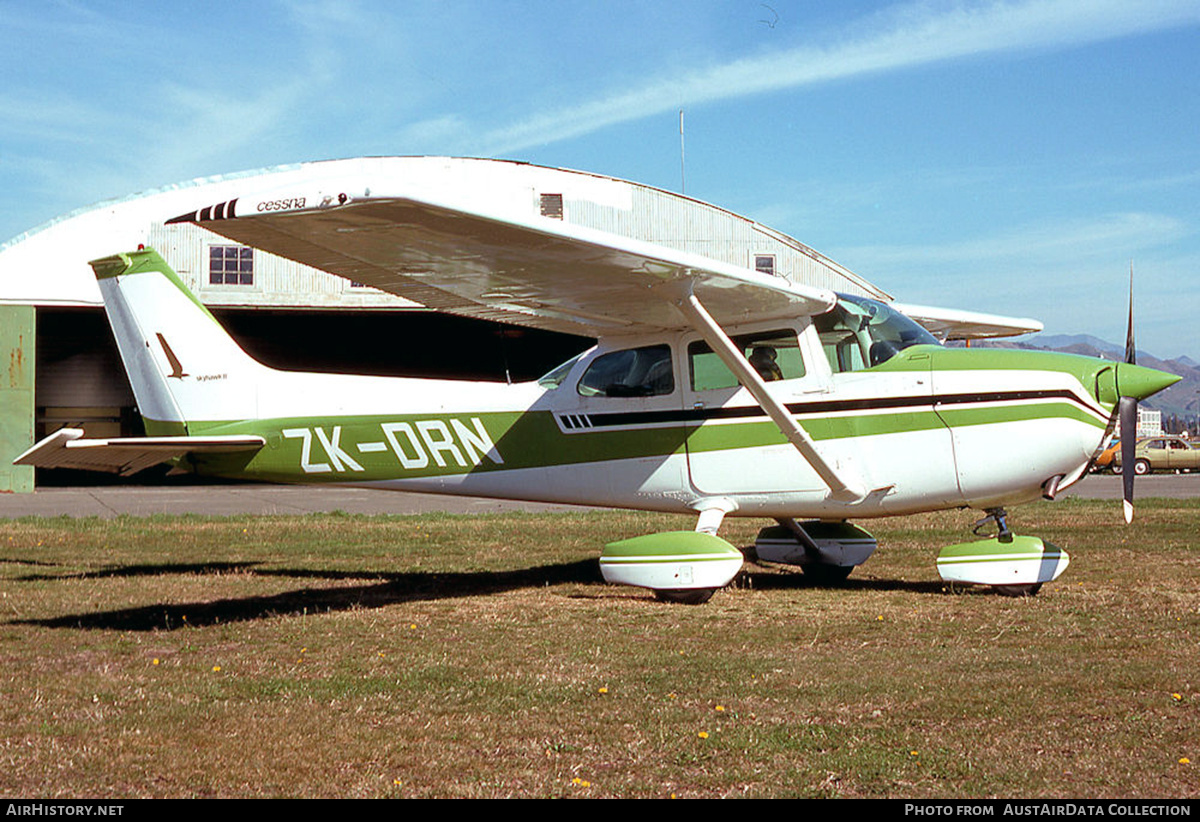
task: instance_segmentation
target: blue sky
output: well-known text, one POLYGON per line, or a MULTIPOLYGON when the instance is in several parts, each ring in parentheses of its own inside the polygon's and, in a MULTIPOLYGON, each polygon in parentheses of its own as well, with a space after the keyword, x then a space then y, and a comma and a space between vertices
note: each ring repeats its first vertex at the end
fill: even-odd
POLYGON ((1139 346, 1162 357, 1200 352, 1200 0, 1013 0, 1009 2, 868 2, 864 0, 633 2, 178 2, 0 2, 0 240, 97 201, 198 177, 301 161, 368 155, 436 154, 502 157, 601 173, 675 190, 681 187, 679 110, 685 110, 686 193, 774 226, 821 251, 907 302, 968 308, 1042 319, 1051 333, 1086 333, 1122 341, 1128 269, 1136 267, 1139 346))

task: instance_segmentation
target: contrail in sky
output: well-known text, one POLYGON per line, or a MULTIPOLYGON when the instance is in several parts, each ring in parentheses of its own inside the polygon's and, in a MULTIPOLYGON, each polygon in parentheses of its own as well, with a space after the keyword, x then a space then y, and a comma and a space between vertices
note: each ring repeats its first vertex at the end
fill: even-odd
POLYGON ((587 134, 618 123, 629 122, 676 109, 869 74, 903 69, 945 61, 1013 52, 1055 50, 1200 23, 1200 5, 1194 0, 1027 0, 937 7, 922 2, 891 11, 886 29, 873 22, 871 32, 825 46, 810 45, 708 67, 683 76, 662 77, 650 83, 482 133, 476 149, 483 156, 498 156, 587 134))

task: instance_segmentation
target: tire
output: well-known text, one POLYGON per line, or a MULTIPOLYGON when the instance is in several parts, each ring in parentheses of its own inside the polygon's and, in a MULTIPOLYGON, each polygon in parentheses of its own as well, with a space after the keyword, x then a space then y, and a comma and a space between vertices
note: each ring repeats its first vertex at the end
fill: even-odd
POLYGON ((1036 595, 1042 586, 1042 583, 1025 584, 1001 585, 994 586, 996 592, 1004 596, 1013 597, 1024 597, 1036 595))
POLYGON ((830 586, 839 584, 845 581, 855 566, 838 566, 826 564, 812 563, 800 566, 804 576, 815 585, 822 586, 830 586))
POLYGON ((708 602, 717 589, 713 588, 706 589, 664 590, 657 589, 653 591, 657 601, 673 604, 694 605, 700 605, 708 602))
POLYGON ((1151 472, 1151 466, 1148 460, 1142 459, 1137 459, 1134 464, 1134 471, 1135 475, 1145 475, 1151 472))
POLYGON ((1122 465, 1118 463, 1114 462, 1111 466, 1111 470, 1114 475, 1121 475, 1123 471, 1122 470, 1122 465))

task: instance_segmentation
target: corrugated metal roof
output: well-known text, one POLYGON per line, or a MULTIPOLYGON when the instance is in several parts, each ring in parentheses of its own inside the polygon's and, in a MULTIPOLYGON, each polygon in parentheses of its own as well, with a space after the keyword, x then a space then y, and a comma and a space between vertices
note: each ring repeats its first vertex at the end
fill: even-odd
POLYGON ((254 286, 212 286, 207 278, 208 247, 230 242, 194 225, 162 225, 168 218, 255 191, 293 187, 299 190, 316 190, 352 181, 364 191, 419 177, 424 185, 493 202, 499 211, 521 207, 538 214, 545 205, 542 194, 562 197, 562 219, 568 222, 685 251, 753 270, 755 255, 773 255, 776 274, 797 283, 887 299, 889 295, 795 239, 725 209, 669 191, 592 173, 542 167, 514 161, 439 157, 368 157, 287 165, 192 180, 114 199, 71 212, 0 245, 0 303, 96 305, 100 299, 87 260, 146 245, 157 248, 206 304, 230 306, 379 308, 412 305, 391 295, 352 286, 347 280, 261 252, 256 252, 254 286))

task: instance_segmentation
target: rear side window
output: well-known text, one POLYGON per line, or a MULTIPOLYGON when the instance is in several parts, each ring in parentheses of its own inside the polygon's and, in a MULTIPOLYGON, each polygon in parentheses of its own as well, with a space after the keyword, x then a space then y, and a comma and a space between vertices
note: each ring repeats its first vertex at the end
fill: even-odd
POLYGON ((597 357, 587 369, 577 387, 578 394, 586 396, 627 397, 644 397, 672 394, 675 388, 670 347, 665 344, 610 352, 597 357))

